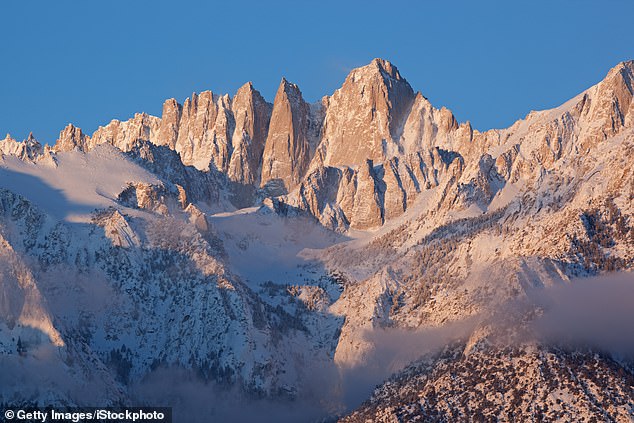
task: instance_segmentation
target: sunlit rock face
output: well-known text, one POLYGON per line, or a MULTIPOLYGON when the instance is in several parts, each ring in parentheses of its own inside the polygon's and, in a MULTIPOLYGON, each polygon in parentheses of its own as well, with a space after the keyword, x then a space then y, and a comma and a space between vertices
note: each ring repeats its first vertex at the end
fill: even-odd
POLYGON ((283 79, 278 89, 275 99, 262 160, 262 172, 261 185, 273 184, 280 193, 288 192, 297 185, 303 176, 308 166, 311 154, 308 136, 309 126, 309 116, 310 110, 309 106, 303 99, 301 92, 297 86, 283 79))
POLYGON ((260 183, 262 157, 268 133, 272 110, 271 104, 267 103, 251 83, 247 83, 239 89, 231 104, 235 122, 235 128, 232 139, 232 153, 227 175, 231 180, 239 183, 256 185, 260 183))
POLYGON ((380 59, 374 59, 371 64, 354 70, 349 74, 341 88, 328 98, 328 104, 325 118, 322 142, 326 143, 326 150, 323 160, 324 165, 360 165, 367 159, 379 162, 398 154, 400 149, 399 142, 403 127, 412 106, 415 96, 412 89, 396 68, 390 62, 380 59))

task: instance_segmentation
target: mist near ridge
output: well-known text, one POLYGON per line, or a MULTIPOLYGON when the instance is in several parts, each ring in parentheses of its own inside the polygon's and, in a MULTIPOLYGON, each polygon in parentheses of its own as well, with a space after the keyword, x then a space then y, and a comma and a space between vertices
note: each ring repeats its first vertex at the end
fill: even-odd
POLYGON ((470 320, 436 328, 414 331, 398 329, 379 329, 363 334, 375 346, 368 354, 363 364, 355 367, 338 367, 333 360, 324 364, 307 363, 303 373, 303 381, 294 398, 273 399, 248 395, 235 386, 223 385, 201 379, 192 372, 176 367, 164 367, 154 370, 141 381, 130 385, 130 396, 134 401, 149 405, 162 406, 168 404, 174 408, 174 421, 202 422, 215 421, 251 422, 308 422, 325 420, 344 414, 357 406, 371 394, 373 388, 423 354, 430 354, 458 338, 464 337, 474 328, 475 321, 470 320))
POLYGON ((571 281, 570 285, 554 287, 545 290, 537 295, 536 302, 544 311, 543 315, 536 319, 532 326, 539 341, 549 344, 596 348, 620 358, 634 359, 634 331, 632 327, 634 320, 634 272, 623 272, 614 274, 587 278, 578 278, 571 281))
MULTIPOLYGON (((364 338, 373 345, 360 366, 341 368, 330 362, 327 367, 309 366, 304 374, 304 382, 295 400, 282 401, 246 398, 235 389, 224 390, 216 385, 194 380, 181 370, 165 369, 151 375, 139 387, 139 392, 152 397, 154 391, 165 399, 168 391, 177 402, 175 416, 179 415, 178 410, 190 410, 200 403, 208 415, 240 421, 278 421, 282 422, 311 421, 343 414, 357 407, 370 396, 375 387, 413 362, 424 357, 431 358, 449 344, 456 342, 466 342, 475 329, 481 325, 489 325, 495 333, 500 327, 516 324, 518 315, 535 310, 541 310, 516 337, 504 338, 504 342, 520 345, 529 343, 570 348, 592 349, 610 354, 616 359, 634 359, 634 331, 630 330, 634 318, 634 273, 621 273, 612 275, 573 279, 569 284, 532 291, 531 296, 504 304, 501 312, 487 316, 481 315, 435 328, 412 330, 397 328, 378 328, 364 332, 364 338), (170 384, 174 374, 178 375, 178 382, 170 384)), ((196 413, 186 419, 195 421, 196 413)))
POLYGON ((431 359, 446 346, 453 343, 466 343, 477 328, 488 325, 495 347, 518 346, 525 344, 535 344, 572 349, 591 349, 609 354, 616 360, 625 360, 634 363, 634 332, 631 325, 634 320, 634 273, 623 272, 614 274, 574 279, 565 285, 537 289, 521 299, 513 299, 499 306, 498 310, 485 312, 460 321, 447 324, 441 327, 410 330, 399 328, 378 328, 364 333, 365 339, 373 344, 371 352, 367 354, 363 365, 354 368, 338 370, 341 377, 341 399, 348 409, 354 408, 369 397, 373 388, 412 363, 424 357, 431 359), (506 332, 510 328, 514 329, 512 335, 497 337, 498 333, 506 332), (528 315, 533 315, 532 320, 521 322, 528 315))

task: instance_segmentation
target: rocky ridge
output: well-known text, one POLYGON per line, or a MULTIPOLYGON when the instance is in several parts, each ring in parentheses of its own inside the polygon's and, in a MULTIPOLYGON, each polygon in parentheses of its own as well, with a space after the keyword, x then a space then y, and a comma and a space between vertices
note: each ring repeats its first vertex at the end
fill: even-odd
MULTIPOLYGON (((414 92, 395 66, 383 59, 376 59, 370 64, 352 71, 340 89, 313 106, 305 102, 298 87, 283 78, 272 106, 249 83, 241 87, 233 99, 209 91, 194 95, 181 106, 173 98, 164 102, 162 119, 139 113, 127 122, 112 121, 89 137, 71 125, 63 129, 53 151, 76 149, 87 151, 102 143, 109 143, 123 151, 130 151, 137 142, 145 141, 177 151, 184 165, 193 166, 202 171, 216 170, 234 183, 236 198, 241 206, 255 203, 263 197, 285 195, 279 201, 300 211, 308 212, 330 228, 345 231, 348 227, 363 229, 379 226, 404 212, 421 192, 439 185, 451 185, 451 190, 461 192, 458 198, 446 199, 460 208, 473 201, 483 208, 506 182, 534 181, 541 176, 536 173, 551 171, 572 160, 574 155, 582 156, 602 141, 632 126, 632 62, 625 62, 614 68, 602 82, 559 108, 543 112, 534 112, 507 129, 481 132, 472 129, 469 123, 459 124, 448 109, 435 109, 422 94, 414 92)), ((5 142, 4 150, 16 149, 5 142)))

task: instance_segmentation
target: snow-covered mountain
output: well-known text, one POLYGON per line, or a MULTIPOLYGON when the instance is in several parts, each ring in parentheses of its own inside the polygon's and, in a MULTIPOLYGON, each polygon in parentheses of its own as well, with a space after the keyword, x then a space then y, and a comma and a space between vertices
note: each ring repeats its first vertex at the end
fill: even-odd
MULTIPOLYGON (((499 390, 502 398, 532 386, 539 397, 552 394, 544 368, 570 390, 530 408, 536 397, 520 397, 515 410, 481 403, 478 408, 486 417, 510 420, 541 414, 552 420, 584 416, 624 421, 634 418, 634 393, 630 350, 617 356, 517 336, 503 345, 492 343, 492 316, 520 301, 512 329, 557 306, 534 300, 555 287, 577 285, 577 278, 620 271, 634 288, 631 270, 634 263, 634 61, 624 62, 609 71, 605 79, 556 109, 531 113, 508 128, 479 132, 414 91, 393 64, 379 58, 351 72, 339 91, 315 104, 306 103, 298 86, 283 79, 272 105, 248 82, 233 96, 202 92, 181 103, 167 99, 160 118, 141 113, 124 122, 113 120, 89 136, 70 123, 53 146, 43 146, 32 136, 20 143, 8 136, 0 142, 0 323, 1 403, 86 404, 152 403, 165 398, 150 386, 163 383, 165 372, 176 372, 187 380, 225 392, 315 406, 309 416, 339 415, 358 403, 349 399, 350 383, 360 371, 375 375, 365 382, 375 385, 414 360, 421 359, 381 388, 363 408, 345 419, 352 421, 468 418, 468 407, 454 390, 463 389, 474 402, 480 387, 521 372, 523 377, 499 390), (586 392, 583 405, 572 392, 590 383, 614 393, 600 396, 586 392), (606 374, 600 383, 571 364, 581 360, 606 374), (413 344, 403 341, 424 330, 445 333, 413 344), (386 353, 383 343, 402 342, 402 348, 386 353), (544 414, 546 405, 564 414, 544 414)), ((222 403, 206 405, 221 416, 222 403)), ((184 390, 167 400, 181 402, 184 390)))

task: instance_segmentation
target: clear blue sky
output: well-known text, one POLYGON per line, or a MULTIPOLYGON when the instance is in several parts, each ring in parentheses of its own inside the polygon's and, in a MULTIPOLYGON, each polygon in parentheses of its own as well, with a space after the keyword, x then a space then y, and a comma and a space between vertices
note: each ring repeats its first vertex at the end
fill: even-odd
POLYGON ((299 85, 308 101, 314 101, 340 87, 349 69, 366 64, 374 57, 386 58, 398 66, 403 76, 438 107, 445 106, 453 110, 460 121, 470 120, 477 129, 507 126, 531 110, 555 107, 600 80, 619 61, 634 58, 634 0, 438 1, 405 1, 394 3, 383 1, 229 1, 219 2, 110 0, 106 1, 24 1, 1 1, 2 31, 0 46, 0 131, 22 140, 31 129, 40 141, 52 143, 68 121, 90 133, 113 118, 126 119, 140 110, 160 116, 163 99, 174 97, 181 102, 193 92, 207 89, 233 95, 239 86, 250 80, 271 103, 282 75, 299 85))

